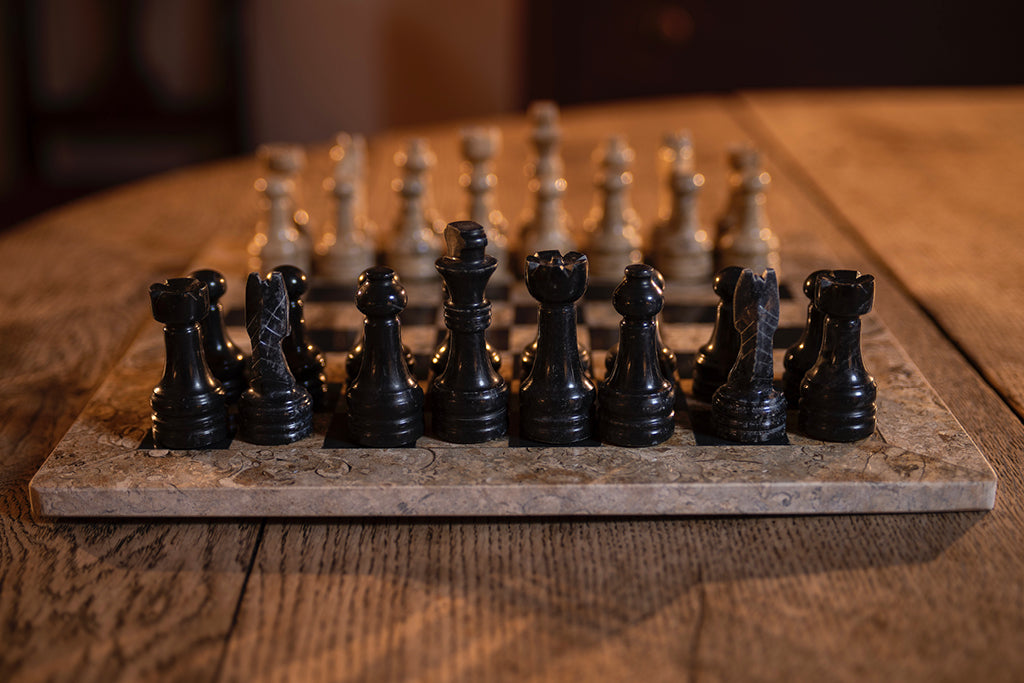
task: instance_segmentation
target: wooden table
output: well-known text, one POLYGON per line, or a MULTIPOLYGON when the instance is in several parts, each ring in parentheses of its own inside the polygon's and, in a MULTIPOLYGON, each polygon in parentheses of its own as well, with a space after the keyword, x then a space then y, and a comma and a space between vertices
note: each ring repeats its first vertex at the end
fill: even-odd
MULTIPOLYGON (((1018 236, 1024 224, 1024 89, 753 94, 603 106, 567 111, 564 116, 569 210, 579 221, 592 203, 590 153, 608 132, 625 132, 638 152, 634 203, 650 218, 656 199, 652 158, 662 131, 688 126, 696 139, 699 167, 710 178, 702 210, 709 221, 724 202, 724 148, 746 138, 763 148, 773 180, 769 213, 782 238, 811 228, 833 245, 838 263, 877 275, 877 311, 984 452, 1000 477, 996 506, 991 513, 768 518, 414 521, 67 523, 33 521, 26 484, 149 316, 146 285, 183 272, 212 232, 248 233, 257 219, 254 159, 235 160, 165 175, 51 212, 0 236, 6 284, 0 307, 3 347, 0 434, 0 680, 241 680, 644 680, 1010 680, 1024 672, 1024 314, 1024 258, 1018 236)), ((409 133, 428 135, 439 157, 434 191, 445 216, 461 208, 455 124, 384 134, 371 142, 371 206, 384 224, 392 215, 390 155, 409 133)), ((514 219, 521 208, 524 120, 501 119, 507 149, 499 166, 501 207, 514 219)), ((330 166, 318 152, 307 170, 310 189, 330 166)), ((306 190, 312 208, 325 201, 306 190)))

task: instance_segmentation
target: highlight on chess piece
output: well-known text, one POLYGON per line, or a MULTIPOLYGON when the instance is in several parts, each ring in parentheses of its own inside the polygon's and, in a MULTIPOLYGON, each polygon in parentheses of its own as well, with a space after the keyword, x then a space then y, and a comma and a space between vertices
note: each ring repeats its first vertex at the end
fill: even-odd
POLYGON ((773 338, 779 322, 779 292, 775 272, 769 268, 762 277, 745 268, 737 281, 733 307, 733 320, 740 339, 739 352, 725 384, 716 390, 712 398, 712 420, 716 434, 723 439, 740 443, 769 443, 784 440, 786 431, 786 399, 773 385, 773 338))
POLYGON ((248 247, 250 269, 259 271, 268 270, 275 263, 292 263, 307 271, 311 270, 312 256, 312 249, 305 235, 301 232, 294 218, 294 207, 292 197, 295 182, 282 176, 270 175, 256 180, 255 187, 264 196, 265 218, 257 226, 255 234, 248 247))
POLYGON ((206 363, 199 323, 208 315, 210 305, 207 286, 197 278, 172 278, 152 285, 149 290, 154 318, 163 324, 166 357, 163 375, 151 396, 153 440, 157 447, 172 449, 196 449, 212 446, 228 439, 227 413, 224 392, 206 363))
POLYGON ((851 270, 833 270, 821 275, 815 291, 814 304, 825 316, 823 338, 817 360, 800 383, 799 428, 808 436, 826 441, 851 442, 866 438, 874 432, 876 411, 876 383, 863 364, 861 352, 861 317, 871 311, 874 293, 874 277, 851 270))
POLYGON ((697 285, 709 282, 712 278, 714 270, 713 245, 707 231, 700 223, 698 209, 698 197, 705 183, 704 175, 695 172, 689 167, 692 162, 685 157, 681 158, 671 170, 667 183, 670 190, 669 213, 665 220, 656 225, 652 239, 652 260, 669 280, 682 285, 697 285))
POLYGON ((590 438, 593 434, 596 391, 582 364, 578 350, 576 327, 576 303, 586 290, 588 271, 587 256, 572 251, 563 256, 558 251, 542 251, 527 257, 526 282, 529 292, 540 303, 535 356, 532 370, 521 386, 519 396, 521 434, 527 438, 544 443, 567 444, 590 438))
POLYGON ((732 265, 749 268, 758 273, 770 268, 779 272, 780 261, 779 252, 779 240, 771 228, 765 208, 766 202, 765 194, 771 182, 771 176, 766 172, 748 173, 737 188, 735 222, 724 234, 720 234, 715 247, 716 267, 720 269, 732 265))
POLYGON ((357 308, 364 314, 363 351, 358 373, 350 381, 346 391, 350 434, 357 444, 373 447, 395 447, 411 445, 424 433, 423 409, 424 401, 423 392, 410 371, 401 338, 401 325, 398 317, 408 302, 406 292, 392 269, 381 265, 366 270, 362 275, 356 297, 357 308))

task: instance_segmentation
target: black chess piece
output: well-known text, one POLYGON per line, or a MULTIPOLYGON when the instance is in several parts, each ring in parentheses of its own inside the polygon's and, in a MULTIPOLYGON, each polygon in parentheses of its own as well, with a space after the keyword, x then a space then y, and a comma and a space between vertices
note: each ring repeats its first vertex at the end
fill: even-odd
POLYGON ((804 376, 817 360, 824 332, 824 315, 816 306, 814 300, 818 282, 821 276, 830 271, 818 270, 810 274, 803 283, 803 291, 809 300, 806 323, 799 340, 787 350, 783 360, 784 370, 782 380, 783 388, 789 408, 794 409, 799 405, 800 385, 804 376))
MULTIPOLYGON (((430 361, 430 376, 431 380, 442 373, 447 362, 450 349, 451 335, 451 331, 446 329, 445 334, 441 342, 436 349, 430 361)), ((491 346, 489 342, 485 342, 488 355, 496 372, 500 372, 501 362, 501 358, 500 353, 491 346)), ((442 285, 443 295, 443 299, 447 301, 449 297, 446 286, 442 285)))
POLYGON ((727 379, 729 373, 735 362, 739 349, 739 337, 733 322, 733 304, 736 286, 743 268, 736 266, 729 266, 716 273, 713 285, 713 290, 720 300, 717 306, 714 327, 710 340, 698 350, 694 363, 692 392, 694 397, 702 401, 710 402, 713 394, 727 379))
POLYGON ((166 359, 163 376, 151 395, 153 437, 156 447, 172 449, 197 449, 211 446, 228 439, 227 413, 224 392, 207 365, 204 354, 200 323, 209 313, 209 290, 200 280, 190 277, 173 279, 151 285, 150 294, 154 319, 164 324, 166 359))
MULTIPOLYGON (((660 320, 656 319, 656 341, 658 349, 659 363, 663 376, 670 381, 674 381, 677 368, 677 360, 674 352, 662 340, 660 329, 660 320)), ((606 376, 610 375, 618 350, 618 344, 615 344, 607 353, 605 361, 606 376)), ((665 280, 660 271, 655 270, 654 280, 664 293, 665 280)))
POLYGON ((529 292, 539 303, 539 315, 536 354, 532 372, 522 384, 519 392, 520 428, 524 437, 545 443, 564 444, 583 440, 592 437, 596 388, 583 368, 579 357, 576 330, 576 302, 586 291, 588 268, 587 256, 576 252, 569 252, 563 257, 557 250, 539 252, 527 257, 526 282, 529 292))
POLYGON ((190 272, 190 277, 196 278, 206 285, 209 293, 209 309, 207 315, 200 324, 206 361, 215 378, 220 382, 228 404, 236 403, 247 386, 246 372, 247 362, 243 352, 238 348, 230 338, 223 319, 223 310, 220 301, 227 289, 226 278, 216 270, 203 269, 190 272))
POLYGON ((610 375, 600 386, 598 394, 598 430, 602 441, 623 446, 652 446, 667 440, 674 432, 675 385, 662 375, 658 358, 655 318, 664 305, 663 292, 654 279, 654 268, 643 264, 631 264, 625 268, 625 277, 612 294, 614 309, 623 316, 619 330, 619 351, 610 375))
MULTIPOLYGON (((364 350, 363 346, 364 342, 363 331, 360 335, 348 353, 345 361, 346 383, 351 382, 358 375, 364 350)), ((403 344, 402 348, 409 372, 415 376, 415 357, 409 347, 403 344)), ((366 270, 357 277, 357 291, 365 282, 366 270)), ((400 285, 400 278, 396 272, 395 279, 400 285)))
POLYGON ((875 381, 863 366, 860 343, 861 317, 872 309, 875 278, 852 270, 833 270, 821 276, 815 294, 815 305, 825 315, 824 336, 816 362, 804 377, 800 387, 799 424, 801 431, 812 438, 828 441, 851 442, 871 436, 875 427, 876 412, 875 401, 877 391, 875 381))
POLYGON ((445 326, 451 331, 451 344, 448 360, 441 375, 432 382, 430 391, 434 431, 441 440, 458 443, 477 443, 499 438, 507 432, 508 387, 502 377, 495 371, 487 350, 484 333, 491 321, 491 305, 485 296, 486 284, 498 265, 496 259, 484 253, 487 241, 483 227, 471 220, 449 223, 444 232, 449 254, 436 260, 436 269, 444 280, 450 297, 444 303, 445 326))
POLYGON ((326 357, 320 349, 307 338, 303 298, 310 288, 306 273, 296 266, 282 265, 273 269, 282 274, 289 303, 289 333, 282 343, 283 350, 290 370, 298 383, 306 388, 313 400, 314 410, 322 410, 326 407, 327 395, 326 357))
POLYGON ((252 443, 269 445, 290 443, 306 437, 312 432, 313 402, 309 392, 297 383, 288 366, 281 343, 289 331, 288 300, 284 280, 280 272, 273 272, 265 279, 254 271, 248 276, 245 305, 246 327, 253 347, 248 390, 242 394, 239 403, 240 432, 243 439, 252 443))
POLYGON ((715 391, 712 400, 712 420, 716 434, 726 440, 742 443, 767 443, 783 440, 786 428, 786 399, 773 385, 773 338, 779 321, 779 292, 774 270, 769 268, 762 277, 747 269, 743 270, 737 283, 734 301, 734 323, 740 337, 740 350, 726 382, 715 391))
POLYGON ((413 444, 424 432, 423 410, 424 402, 423 392, 408 368, 401 341, 399 314, 408 303, 406 292, 392 269, 378 265, 364 271, 355 304, 364 315, 364 353, 359 371, 346 390, 350 431, 357 444, 374 447, 395 447, 413 444))

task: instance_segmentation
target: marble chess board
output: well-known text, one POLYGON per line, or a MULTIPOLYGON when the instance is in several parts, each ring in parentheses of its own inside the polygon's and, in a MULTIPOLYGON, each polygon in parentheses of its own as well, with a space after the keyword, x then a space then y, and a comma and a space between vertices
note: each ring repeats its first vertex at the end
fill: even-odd
MULTIPOLYGON (((689 396, 689 372, 696 349, 710 337, 716 299, 710 290, 688 290, 668 284, 661 325, 663 339, 678 354, 681 377, 675 434, 666 442, 650 448, 622 448, 594 441, 570 446, 546 446, 519 438, 513 398, 509 434, 500 440, 474 445, 450 444, 425 435, 411 448, 367 450, 347 440, 343 399, 316 416, 313 436, 286 446, 256 446, 237 439, 210 450, 178 451, 153 448, 150 432, 149 396, 163 369, 163 341, 159 323, 148 324, 29 484, 33 509, 41 517, 183 518, 423 516, 646 515, 751 515, 922 512, 992 509, 997 479, 987 461, 907 356, 873 314, 864 318, 863 349, 864 363, 878 383, 878 423, 873 436, 853 444, 823 443, 790 431, 783 445, 750 446, 725 443, 709 433, 709 407, 689 396)), ((327 354, 334 400, 343 379, 345 355, 362 324, 348 287, 322 287, 311 292, 305 308, 311 336, 327 354)), ((489 340, 503 355, 502 373, 517 391, 518 353, 535 335, 536 307, 520 283, 489 288, 495 312, 489 340)), ((438 285, 407 285, 410 304, 403 318, 403 339, 416 356, 421 380, 425 379, 426 362, 442 334, 438 285)), ((579 338, 591 351, 596 378, 603 377, 605 350, 616 342, 618 318, 601 286, 592 286, 580 307, 579 338)), ((245 273, 237 266, 237 247, 213 244, 197 267, 221 269, 230 283, 224 306, 234 341, 244 348, 248 339, 239 325, 245 273)), ((785 348, 799 336, 807 308, 796 279, 813 269, 792 262, 782 285, 781 321, 774 348, 777 377, 785 348)))

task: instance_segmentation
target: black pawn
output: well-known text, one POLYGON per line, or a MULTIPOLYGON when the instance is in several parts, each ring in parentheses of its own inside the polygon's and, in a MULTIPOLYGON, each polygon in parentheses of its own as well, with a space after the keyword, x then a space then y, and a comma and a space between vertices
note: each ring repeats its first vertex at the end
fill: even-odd
MULTIPOLYGON (((351 382, 358 375, 364 350, 364 337, 362 331, 346 357, 345 364, 346 382, 351 382)), ((415 357, 409 347, 403 344, 402 348, 410 374, 415 375, 415 357)), ((367 275, 366 270, 357 277, 357 290, 365 283, 367 275)), ((400 280, 397 274, 395 274, 395 279, 400 285, 400 280)))
POLYGON ((583 440, 592 437, 596 389, 583 368, 578 351, 576 328, 576 301, 586 292, 588 265, 587 256, 571 251, 563 257, 558 251, 542 251, 527 257, 526 282, 529 292, 539 303, 539 313, 536 356, 532 371, 520 388, 519 399, 521 433, 527 438, 545 443, 564 444, 583 440))
POLYGON ((815 295, 815 303, 825 316, 824 337, 817 360, 804 377, 800 387, 799 427, 807 436, 825 441, 850 442, 868 437, 874 432, 876 413, 876 383, 863 366, 860 344, 861 317, 869 312, 873 305, 874 277, 850 270, 834 270, 820 277, 815 295))
POLYGON ((282 345, 289 368, 298 383, 308 390, 313 400, 314 410, 324 410, 327 400, 326 357, 319 348, 307 339, 303 298, 309 289, 309 283, 306 275, 299 267, 284 265, 274 269, 282 275, 289 303, 289 334, 283 341, 282 345))
POLYGON ((801 336, 797 342, 787 350, 783 361, 784 371, 782 379, 783 388, 789 408, 795 408, 799 405, 800 385, 806 373, 817 360, 824 332, 824 315, 817 307, 814 302, 815 293, 820 277, 830 271, 819 270, 810 274, 803 284, 803 291, 809 300, 806 323, 801 336))
POLYGON ((717 306, 714 327, 710 340, 698 350, 694 363, 692 394, 699 400, 709 402, 717 389, 724 384, 735 362, 739 349, 739 336, 733 323, 733 304, 736 286, 743 269, 737 266, 729 266, 716 273, 713 285, 713 290, 720 300, 717 306))
POLYGON ((312 432, 313 402, 308 390, 297 384, 288 366, 281 343, 289 333, 288 299, 282 274, 274 271, 265 279, 255 272, 248 276, 245 306, 246 326, 252 345, 249 387, 239 400, 240 433, 244 439, 252 443, 269 445, 290 443, 306 437, 312 432))
MULTIPOLYGON (((656 320, 656 341, 658 349, 659 362, 663 376, 673 382, 677 368, 677 360, 675 354, 662 340, 660 332, 660 321, 656 320)), ((605 361, 606 376, 611 373, 618 350, 618 344, 615 344, 607 353, 605 361)), ((660 271, 654 270, 655 283, 664 291, 665 287, 665 280, 660 271)))
POLYGON ((192 272, 189 276, 197 279, 208 287, 210 305, 207 316, 201 323, 204 352, 208 364, 212 373, 220 382, 228 403, 232 404, 237 402, 241 394, 247 387, 246 371, 247 363, 244 354, 230 339, 223 318, 223 311, 220 301, 227 289, 227 283, 222 274, 214 270, 203 269, 192 272))
POLYGON ((166 359, 163 376, 151 395, 153 437, 156 447, 172 449, 193 449, 207 447, 226 440, 228 436, 227 414, 224 393, 207 365, 204 355, 200 323, 208 314, 209 298, 207 287, 196 278, 176 278, 152 285, 149 290, 154 318, 164 324, 166 359))
POLYGON ((449 296, 444 305, 445 326, 451 331, 451 346, 444 370, 431 384, 431 401, 433 412, 433 429, 439 439, 457 443, 477 443, 499 438, 507 432, 508 388, 502 377, 495 371, 487 350, 484 333, 491 321, 491 305, 485 296, 486 284, 498 265, 496 259, 484 253, 487 242, 484 229, 472 220, 449 223, 444 232, 449 254, 436 260, 436 268, 444 280, 449 296))
MULTIPOLYGON (((447 362, 450 349, 451 331, 446 329, 446 332, 441 342, 436 349, 430 361, 430 377, 432 379, 438 376, 442 373, 447 362)), ((495 371, 500 371, 501 363, 500 353, 496 350, 487 341, 486 348, 495 371)), ((448 300, 447 288, 443 284, 444 300, 448 300)))
POLYGON ((786 423, 786 399, 773 385, 773 339, 779 321, 779 292, 774 269, 767 269, 763 277, 755 274, 749 269, 744 269, 737 284, 734 301, 734 323, 740 337, 740 349, 735 363, 725 384, 715 391, 712 401, 712 420, 716 434, 726 440, 742 443, 765 443, 781 441, 785 437, 786 423))
POLYGON ((346 392, 350 431, 357 444, 374 447, 394 447, 413 444, 424 432, 423 414, 424 394, 409 370, 401 342, 399 314, 407 304, 407 294, 392 269, 378 265, 364 271, 355 304, 364 315, 364 351, 359 372, 351 381, 346 392))
POLYGON ((598 428, 602 441, 621 446, 652 446, 667 440, 674 431, 674 411, 675 397, 674 384, 663 376, 658 357, 655 319, 663 306, 663 292, 654 279, 654 268, 643 264, 631 264, 625 268, 625 277, 612 294, 614 309, 623 316, 619 330, 619 351, 610 375, 599 387, 598 428))

